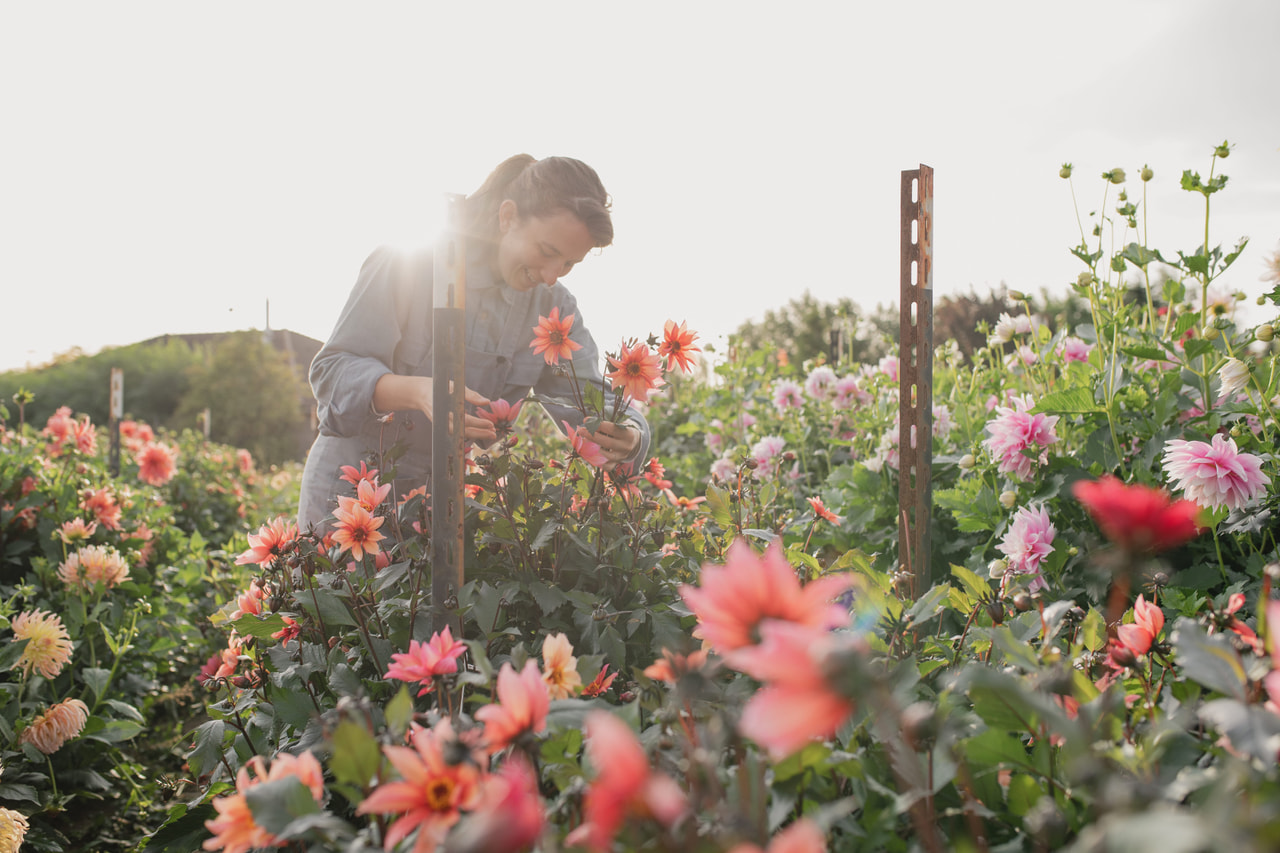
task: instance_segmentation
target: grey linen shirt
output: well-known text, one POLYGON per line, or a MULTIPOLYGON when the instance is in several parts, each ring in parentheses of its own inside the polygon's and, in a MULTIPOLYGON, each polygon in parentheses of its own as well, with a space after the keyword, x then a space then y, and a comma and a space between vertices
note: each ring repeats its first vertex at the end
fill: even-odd
MULTIPOLYGON (((327 525, 338 494, 355 494, 351 486, 340 478, 342 465, 357 466, 373 452, 389 450, 399 439, 407 442, 407 452, 396 461, 395 495, 429 484, 431 463, 431 426, 421 411, 397 412, 388 424, 381 423, 371 404, 376 383, 385 374, 432 377, 433 304, 431 251, 404 253, 383 247, 370 254, 328 341, 313 360, 308 376, 318 404, 319 434, 309 453, 303 476, 298 518, 302 530, 327 525)), ((532 391, 543 397, 573 400, 572 379, 555 371, 530 345, 539 319, 558 307, 560 318, 577 315, 569 337, 583 348, 574 352, 573 369, 580 381, 604 386, 598 348, 584 325, 574 297, 561 283, 522 292, 508 287, 477 255, 468 253, 466 301, 466 386, 490 399, 522 400, 532 391)), ((642 413, 629 406, 626 420, 641 431, 641 440, 629 463, 646 460, 651 433, 642 413)), ((560 429, 562 420, 580 426, 583 416, 573 407, 544 403, 544 407, 560 429)), ((612 393, 606 388, 606 400, 612 405, 612 393)))

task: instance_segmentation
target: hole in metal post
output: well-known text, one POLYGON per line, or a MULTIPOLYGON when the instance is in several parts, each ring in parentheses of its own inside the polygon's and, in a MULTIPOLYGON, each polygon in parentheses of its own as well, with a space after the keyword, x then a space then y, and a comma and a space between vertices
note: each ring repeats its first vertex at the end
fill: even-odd
POLYGON ((919 224, 919 220, 912 220, 911 225, 911 242, 914 246, 918 244, 919 224))
POLYGON ((912 259, 910 269, 910 281, 913 286, 918 285, 918 262, 912 259))
POLYGON ((912 181, 911 190, 911 201, 914 203, 918 203, 919 199, 919 179, 915 177, 912 181))

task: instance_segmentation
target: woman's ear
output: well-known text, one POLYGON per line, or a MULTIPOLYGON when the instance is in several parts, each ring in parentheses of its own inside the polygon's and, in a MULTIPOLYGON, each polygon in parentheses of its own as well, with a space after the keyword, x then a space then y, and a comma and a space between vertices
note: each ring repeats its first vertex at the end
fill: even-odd
POLYGON ((518 211, 516 201, 509 199, 505 199, 501 204, 498 211, 499 232, 504 235, 516 220, 518 215, 518 211))

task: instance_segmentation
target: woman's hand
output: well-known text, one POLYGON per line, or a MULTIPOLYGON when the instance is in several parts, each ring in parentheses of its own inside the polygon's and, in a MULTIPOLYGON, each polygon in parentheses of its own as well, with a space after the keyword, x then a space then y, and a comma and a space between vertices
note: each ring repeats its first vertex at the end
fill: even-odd
MULTIPOLYGON (((380 412, 416 410, 420 411, 434 423, 434 387, 432 378, 386 374, 378 380, 374 390, 373 407, 380 412)), ((496 424, 477 415, 464 412, 463 439, 483 443, 497 441, 496 424)), ((464 388, 464 402, 472 406, 489 406, 490 400, 472 389, 464 388)))
POLYGON ((641 440, 641 435, 639 431, 627 425, 605 422, 596 430, 591 439, 601 446, 601 450, 611 463, 615 464, 623 461, 633 455, 641 440))

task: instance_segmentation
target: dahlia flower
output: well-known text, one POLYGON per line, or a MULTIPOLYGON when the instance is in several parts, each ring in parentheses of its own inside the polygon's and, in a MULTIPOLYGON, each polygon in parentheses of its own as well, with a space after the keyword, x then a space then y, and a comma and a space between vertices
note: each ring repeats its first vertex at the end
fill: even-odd
POLYGON ((30 743, 41 752, 48 755, 55 753, 68 741, 78 736, 83 729, 88 717, 88 708, 80 699, 69 698, 50 707, 42 714, 37 717, 24 729, 19 738, 20 743, 30 743))
POLYGON ((985 426, 990 436, 983 443, 996 461, 999 472, 1013 475, 1022 480, 1028 480, 1034 467, 1047 461, 1047 447, 1059 440, 1054 430, 1059 416, 1028 413, 1034 404, 1028 395, 1012 397, 1011 406, 995 406, 997 417, 985 426), (1026 455, 1025 451, 1038 451, 1036 458, 1026 455))
POLYGON ((40 610, 19 613, 11 622, 15 640, 28 640, 21 656, 11 668, 21 668, 29 676, 33 669, 48 679, 56 677, 72 656, 73 647, 69 635, 59 617, 40 610))
POLYGON ((1270 478, 1261 471, 1261 459, 1253 454, 1240 452, 1234 440, 1220 433, 1214 435, 1210 443, 1173 439, 1166 443, 1163 456, 1164 470, 1186 497, 1202 507, 1214 509, 1224 506, 1232 510, 1240 509, 1263 495, 1270 478))

